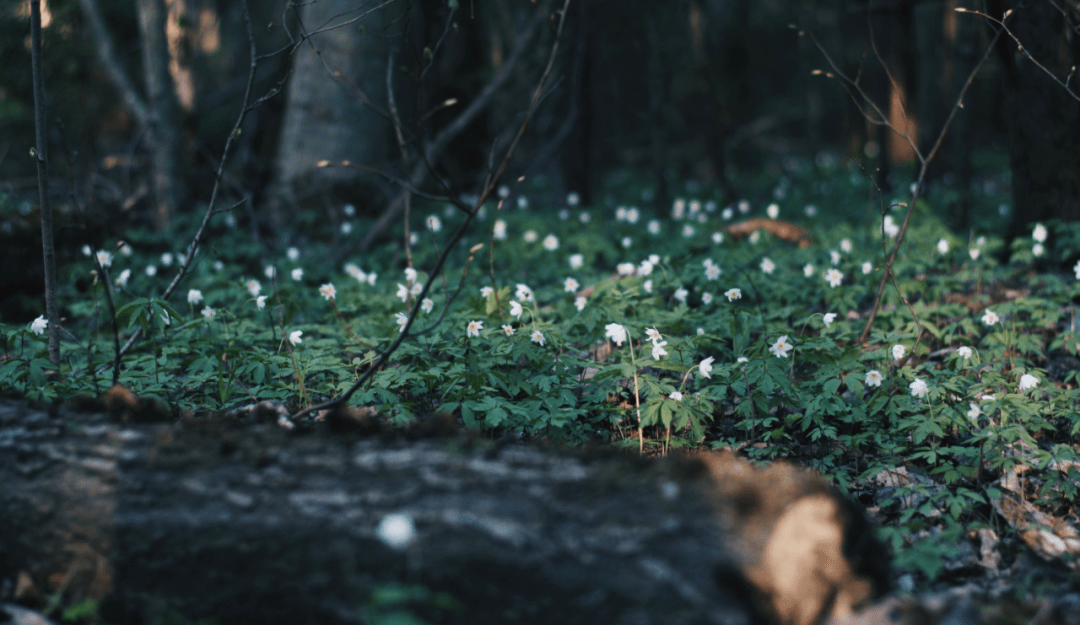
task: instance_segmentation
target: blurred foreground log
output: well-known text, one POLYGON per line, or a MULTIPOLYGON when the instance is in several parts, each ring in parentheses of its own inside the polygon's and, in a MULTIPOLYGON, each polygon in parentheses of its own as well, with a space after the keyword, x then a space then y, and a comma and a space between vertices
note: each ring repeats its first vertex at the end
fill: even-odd
POLYGON ((457 437, 416 440, 356 437, 323 431, 289 432, 269 421, 226 419, 172 423, 118 422, 104 414, 33 408, 0 399, 0 584, 6 599, 32 605, 58 593, 66 606, 84 599, 99 600, 101 619, 115 625, 209 618, 228 625, 374 622, 403 583, 409 585, 407 611, 430 623, 788 623, 808 625, 830 615, 846 616, 854 605, 879 594, 888 583, 887 555, 869 535, 861 513, 823 485, 820 479, 787 467, 761 472, 726 456, 664 464, 620 456, 580 458, 520 445, 498 446, 457 437), (402 553, 377 538, 377 524, 390 513, 407 513, 416 521, 416 541, 402 553))

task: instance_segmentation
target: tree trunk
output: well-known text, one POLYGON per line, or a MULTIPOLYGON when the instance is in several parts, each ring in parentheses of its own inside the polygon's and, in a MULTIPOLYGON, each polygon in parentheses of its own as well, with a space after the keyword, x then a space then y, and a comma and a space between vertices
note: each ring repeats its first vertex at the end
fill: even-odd
POLYGON ((430 623, 765 623, 768 612, 793 625, 806 625, 841 613, 887 586, 887 552, 873 540, 861 515, 811 474, 779 466, 764 474, 732 458, 712 458, 706 471, 698 464, 643 464, 622 456, 584 460, 521 445, 493 446, 456 438, 412 441, 287 432, 273 422, 222 417, 173 425, 117 422, 104 415, 33 409, 3 400, 0 411, 0 581, 22 577, 22 601, 60 592, 65 603, 98 599, 105 622, 150 623, 172 612, 192 621, 205 617, 233 625, 373 622, 379 589, 404 583, 425 588, 407 608, 430 623), (402 553, 381 542, 378 525, 390 513, 406 513, 415 520, 416 536, 402 553), (454 602, 422 599, 446 592, 454 602))
MULTIPOLYGON (((320 160, 345 161, 378 167, 391 152, 390 122, 363 105, 357 89, 378 109, 386 109, 385 74, 390 33, 382 27, 383 20, 376 12, 350 24, 314 35, 295 51, 287 87, 281 136, 275 159, 275 188, 272 192, 271 219, 280 226, 287 222, 286 216, 291 204, 335 187, 351 187, 361 180, 358 171, 347 168, 317 168, 320 160)), ((309 33, 356 18, 355 3, 348 0, 322 0, 305 4, 298 9, 305 31, 309 33)), ((374 207, 351 196, 361 209, 370 211, 374 207)))
MULTIPOLYGON (((1041 70, 1018 52, 1014 41, 1002 36, 1001 44, 1007 72, 1005 101, 1008 123, 1008 140, 1014 202, 1009 238, 1030 234, 1028 223, 1055 218, 1071 221, 1080 219, 1080 141, 1080 104, 1041 70)), ((1035 59, 1059 76, 1067 75, 1078 60, 1077 40, 1067 41, 1062 40, 1062 16, 1051 2, 1024 3, 1006 2, 1006 6, 1013 9, 1009 27, 1035 59)))
POLYGON ((175 91, 169 68, 170 59, 166 34, 167 11, 163 0, 137 0, 137 5, 142 49, 143 71, 147 95, 151 157, 153 168, 152 180, 154 204, 153 214, 155 225, 160 229, 167 228, 179 204, 182 191, 178 168, 180 124, 175 91))
MULTIPOLYGON (((971 206, 973 169, 971 155, 975 137, 975 126, 972 122, 972 111, 961 109, 953 120, 946 143, 949 147, 947 157, 949 166, 955 177, 954 186, 960 196, 951 213, 957 229, 963 232, 972 226, 970 212, 971 206)), ((955 103, 955 98, 979 59, 977 21, 954 13, 954 28, 951 45, 950 78, 947 93, 951 94, 950 106, 955 103)), ((954 0, 957 8, 977 9, 975 0, 954 0)), ((966 104, 979 101, 976 96, 968 95, 966 104)))
MULTIPOLYGON (((916 4, 913 8, 912 22, 915 38, 915 59, 916 111, 908 110, 909 114, 917 113, 918 134, 916 144, 924 157, 928 155, 942 128, 948 112, 953 103, 950 99, 953 93, 945 89, 944 73, 945 37, 944 27, 945 17, 945 7, 943 2, 916 4)), ((932 184, 938 180, 944 171, 946 160, 936 157, 929 165, 925 182, 932 184)))

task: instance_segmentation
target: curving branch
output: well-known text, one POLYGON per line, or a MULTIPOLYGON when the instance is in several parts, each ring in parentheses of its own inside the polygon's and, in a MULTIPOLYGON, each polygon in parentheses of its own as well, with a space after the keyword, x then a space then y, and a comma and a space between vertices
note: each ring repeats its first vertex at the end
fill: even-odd
MULTIPOLYGON (((479 210, 498 184, 516 150, 517 145, 524 134, 541 99, 556 58, 567 14, 571 0, 564 0, 559 22, 546 67, 538 82, 528 109, 513 141, 504 156, 498 168, 490 178, 479 197, 471 207, 457 198, 450 198, 451 202, 466 212, 466 218, 453 234, 429 272, 429 276, 416 300, 398 337, 370 364, 365 372, 342 394, 318 405, 305 407, 290 417, 295 419, 306 414, 332 409, 347 403, 353 394, 372 378, 396 350, 410 335, 409 331, 420 310, 420 303, 441 274, 441 270, 450 254, 468 229, 479 210)), ((473 256, 483 245, 477 245, 470 249, 469 262, 473 261, 473 256)), ((530 31, 534 30, 538 21, 534 19, 530 31)), ((523 44, 518 47, 516 54, 524 48, 523 44)), ((498 76, 488 87, 497 82, 498 76)), ((453 298, 448 298, 447 307, 453 298)), ((445 128, 440 137, 446 133, 445 128)))
MULTIPOLYGON (((931 149, 925 154, 920 150, 911 137, 891 123, 880 107, 862 87, 857 79, 853 79, 844 73, 813 34, 806 31, 831 68, 830 72, 816 70, 812 73, 837 80, 848 93, 869 123, 884 126, 907 141, 920 163, 920 167, 914 191, 897 238, 888 256, 884 273, 879 283, 872 309, 859 338, 859 343, 865 345, 881 305, 885 284, 891 280, 899 292, 892 269, 898 251, 902 243, 915 206, 921 192, 929 164, 937 154, 952 122, 963 105, 963 100, 975 77, 987 62, 1004 28, 996 31, 981 59, 972 70, 964 83, 950 112, 931 149), (868 111, 872 111, 876 116, 871 115, 868 111)), ((904 362, 913 355, 921 340, 922 332, 919 332, 916 342, 904 362)), ((879 62, 884 63, 874 47, 879 62)), ((909 309, 914 316, 916 311, 909 305, 909 309)), ((914 318, 919 325, 918 317, 914 318)))

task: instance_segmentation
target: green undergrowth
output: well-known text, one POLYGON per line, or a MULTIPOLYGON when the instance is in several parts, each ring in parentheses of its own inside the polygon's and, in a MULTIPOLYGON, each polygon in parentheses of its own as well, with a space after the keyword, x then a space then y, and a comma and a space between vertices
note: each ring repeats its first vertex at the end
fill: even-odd
MULTIPOLYGON (((1080 227, 1061 223, 1041 223, 1007 250, 992 230, 951 233, 940 218, 949 189, 916 206, 866 343, 860 342, 906 204, 867 204, 871 186, 857 169, 810 167, 773 180, 759 199, 724 207, 709 199, 713 191, 695 184, 662 211, 643 208, 650 194, 630 177, 614 178, 601 205, 583 206, 530 186, 501 206, 486 204, 420 303, 416 298, 436 257, 465 216, 456 207, 428 204, 413 212, 411 262, 401 244, 387 242, 366 255, 341 255, 371 224, 339 206, 332 215, 306 215, 288 245, 272 250, 251 242, 248 228, 221 216, 176 298, 161 300, 193 223, 169 233, 131 232, 101 245, 107 272, 97 273, 91 253, 62 268, 64 333, 60 371, 52 371, 40 325, 2 325, 5 361, 0 368, 0 390, 47 401, 103 392, 112 379, 115 343, 104 288, 112 288, 121 345, 138 329, 143 339, 121 359, 120 384, 191 411, 230 409, 261 400, 283 401, 294 412, 348 390, 396 337, 411 306, 422 306, 405 342, 352 399, 402 426, 440 412, 457 415, 466 427, 491 435, 554 439, 574 444, 604 441, 658 455, 677 448, 737 448, 754 460, 793 458, 830 476, 840 487, 867 498, 882 471, 902 467, 929 480, 902 485, 890 500, 874 502, 892 522, 883 532, 905 569, 932 580, 960 534, 992 523, 997 479, 1020 466, 1039 470, 1033 500, 1051 514, 1066 510, 1077 495, 1076 458, 1080 420, 1075 359, 1080 337, 1079 287, 1071 265, 1080 255, 1080 227), (731 224, 772 214, 807 230, 809 246, 782 239, 763 228, 740 238, 725 230, 731 224)), ((976 193, 983 224, 1000 225, 1006 210, 998 190, 976 193)))

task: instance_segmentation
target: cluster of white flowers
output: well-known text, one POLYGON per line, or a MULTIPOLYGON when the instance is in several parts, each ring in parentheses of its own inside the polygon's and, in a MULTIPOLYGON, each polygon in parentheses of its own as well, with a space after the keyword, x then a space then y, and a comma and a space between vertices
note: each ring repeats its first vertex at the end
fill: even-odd
POLYGON ((377 278, 377 274, 373 272, 367 273, 353 263, 348 263, 344 268, 346 273, 355 279, 361 284, 367 284, 370 286, 374 286, 377 278))
POLYGON ((716 281, 722 273, 721 268, 713 262, 711 258, 706 258, 703 263, 705 268, 705 276, 708 281, 716 281))
POLYGON ((628 207, 622 206, 616 207, 616 221, 636 224, 640 217, 640 210, 635 206, 628 207))
POLYGON ((647 338, 651 341, 652 345, 651 353, 653 360, 658 360, 667 355, 668 353, 663 347, 669 343, 666 341, 662 340, 662 336, 655 327, 646 329, 647 338))

